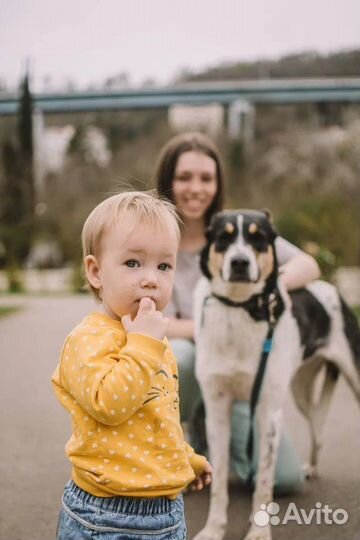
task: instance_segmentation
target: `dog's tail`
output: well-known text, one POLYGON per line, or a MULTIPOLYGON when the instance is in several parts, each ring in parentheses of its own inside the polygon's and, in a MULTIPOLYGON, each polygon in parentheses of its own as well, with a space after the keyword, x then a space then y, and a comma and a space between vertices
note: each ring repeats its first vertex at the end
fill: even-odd
POLYGON ((348 341, 349 345, 353 355, 354 363, 360 376, 360 329, 359 324, 355 315, 353 311, 349 307, 340 295, 340 300, 343 320, 344 328, 344 332, 348 341))

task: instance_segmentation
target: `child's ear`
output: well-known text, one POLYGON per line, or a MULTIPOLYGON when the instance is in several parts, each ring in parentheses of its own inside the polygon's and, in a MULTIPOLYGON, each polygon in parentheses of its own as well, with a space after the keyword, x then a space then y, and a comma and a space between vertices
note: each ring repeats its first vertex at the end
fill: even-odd
POLYGON ((91 255, 87 255, 84 260, 84 266, 87 279, 90 284, 96 289, 100 289, 101 287, 100 267, 97 260, 95 256, 91 255))

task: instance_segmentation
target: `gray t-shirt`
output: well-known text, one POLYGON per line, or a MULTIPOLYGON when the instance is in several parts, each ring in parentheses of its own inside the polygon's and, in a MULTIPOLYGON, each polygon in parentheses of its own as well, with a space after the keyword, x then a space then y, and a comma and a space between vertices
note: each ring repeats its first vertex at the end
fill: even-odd
MULTIPOLYGON (((167 316, 176 317, 183 319, 193 319, 193 294, 198 280, 201 276, 200 263, 200 252, 187 252, 179 250, 177 258, 177 265, 173 293, 170 302, 164 311, 167 316)), ((293 257, 301 252, 301 250, 283 238, 278 236, 275 241, 275 247, 278 260, 280 265, 284 264, 293 257)))

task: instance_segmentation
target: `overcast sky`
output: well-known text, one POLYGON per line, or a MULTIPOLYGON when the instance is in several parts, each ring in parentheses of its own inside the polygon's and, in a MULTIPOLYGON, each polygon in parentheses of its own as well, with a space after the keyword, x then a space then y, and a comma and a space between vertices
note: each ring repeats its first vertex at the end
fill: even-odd
POLYGON ((60 0, 0 0, 0 78, 13 86, 18 81, 26 60, 30 58, 35 88, 40 89, 46 76, 50 76, 55 84, 71 79, 79 86, 100 82, 123 71, 128 72, 133 83, 138 84, 150 76, 162 83, 169 82, 183 67, 199 70, 223 61, 235 61, 274 57, 306 50, 315 50, 323 53, 360 47, 360 0, 60 0))

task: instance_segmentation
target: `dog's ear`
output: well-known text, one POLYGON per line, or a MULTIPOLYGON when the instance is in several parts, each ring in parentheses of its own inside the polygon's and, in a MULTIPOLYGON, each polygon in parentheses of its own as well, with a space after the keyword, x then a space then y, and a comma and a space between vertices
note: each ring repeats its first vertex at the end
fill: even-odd
POLYGON ((213 241, 213 230, 211 226, 211 225, 206 229, 205 234, 205 236, 207 241, 205 246, 204 247, 201 251, 200 256, 200 266, 201 270, 205 277, 207 277, 210 281, 212 278, 212 276, 209 270, 208 262, 209 260, 209 255, 210 247, 213 241))
POLYGON ((273 216, 270 210, 266 208, 262 208, 261 210, 265 215, 268 221, 270 227, 272 239, 272 241, 273 243, 278 235, 278 233, 277 231, 274 223, 273 216))
POLYGON ((266 216, 266 217, 271 224, 273 224, 273 218, 272 214, 270 210, 266 208, 262 208, 261 210, 266 216))

